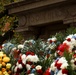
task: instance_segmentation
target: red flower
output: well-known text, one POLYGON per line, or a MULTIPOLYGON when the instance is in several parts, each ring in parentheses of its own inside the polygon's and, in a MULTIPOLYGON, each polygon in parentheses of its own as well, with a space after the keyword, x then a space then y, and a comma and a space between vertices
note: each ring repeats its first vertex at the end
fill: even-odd
POLYGON ((60 68, 62 64, 63 63, 56 63, 59 61, 57 60, 55 64, 56 67, 58 67, 56 68, 60 70, 60 68))
POLYGON ((17 69, 17 73, 20 73, 21 70, 18 68, 17 69))
POLYGON ((42 75, 50 75, 49 68, 44 72, 44 74, 42 75))
POLYGON ((52 43, 54 41, 51 40, 48 42, 52 43))
POLYGON ((68 50, 69 48, 69 47, 65 42, 64 44, 60 44, 58 47, 58 51, 59 50, 62 52, 64 52, 64 50, 68 50))
POLYGON ((36 55, 32 52, 28 51, 26 52, 26 56, 31 55, 36 55))
POLYGON ((76 54, 74 54, 73 57, 76 58, 76 54))
POLYGON ((41 70, 37 70, 37 74, 38 73, 42 75, 43 71, 40 69, 41 70))
POLYGON ((50 54, 47 54, 47 58, 51 57, 50 56, 50 54))
POLYGON ((22 60, 20 58, 18 61, 19 64, 22 64, 22 60))
POLYGON ((22 63, 22 67, 25 67, 25 65, 26 64, 22 63))
POLYGON ((76 66, 76 61, 74 63, 76 66))
POLYGON ((27 74, 30 74, 31 71, 29 70, 28 69, 27 74))
POLYGON ((35 68, 35 65, 32 65, 31 68, 35 68))
POLYGON ((0 46, 0 49, 2 49, 2 46, 0 46))
POLYGON ((62 69, 62 74, 68 74, 68 70, 66 69, 62 69))
POLYGON ((60 68, 62 64, 63 63, 57 63, 57 67, 56 65, 57 69, 61 70, 60 69, 60 68))
POLYGON ((63 56, 64 51, 66 50, 68 53, 69 48, 69 44, 68 46, 65 42, 64 44, 60 44, 58 47, 57 51, 60 56, 63 56))
POLYGON ((67 41, 70 42, 71 40, 72 39, 68 38, 67 41))
POLYGON ((14 74, 17 75, 19 75, 19 73, 14 74))
POLYGON ((32 65, 32 62, 28 61, 27 60, 26 64, 32 65))

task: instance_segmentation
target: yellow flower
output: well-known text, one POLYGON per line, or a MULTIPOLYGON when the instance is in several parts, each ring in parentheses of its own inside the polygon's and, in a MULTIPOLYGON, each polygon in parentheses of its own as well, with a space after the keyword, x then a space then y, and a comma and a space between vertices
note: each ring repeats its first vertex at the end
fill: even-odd
POLYGON ((0 75, 3 75, 2 72, 3 71, 0 71, 0 75))
POLYGON ((3 75, 9 75, 7 71, 5 71, 4 70, 3 75))
POLYGON ((0 68, 2 68, 2 64, 0 64, 0 68))
POLYGON ((3 54, 3 57, 6 57, 6 54, 3 54))
POLYGON ((11 64, 9 63, 6 64, 6 69, 10 69, 11 68, 11 64))
POLYGON ((5 75, 9 75, 7 72, 5 75))
POLYGON ((4 57, 3 56, 3 52, 0 52, 0 58, 4 57))
POLYGON ((7 62, 6 63, 10 61, 10 58, 8 57, 4 57, 3 60, 3 62, 7 62))

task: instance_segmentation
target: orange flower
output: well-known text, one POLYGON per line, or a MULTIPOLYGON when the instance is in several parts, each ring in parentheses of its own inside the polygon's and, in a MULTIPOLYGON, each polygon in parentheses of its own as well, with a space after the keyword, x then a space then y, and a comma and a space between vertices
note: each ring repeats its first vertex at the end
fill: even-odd
POLYGON ((10 69, 8 72, 8 74, 11 74, 12 73, 10 69))
POLYGON ((6 66, 5 62, 2 62, 2 66, 6 66))
POLYGON ((2 72, 5 72, 6 70, 6 68, 2 68, 2 72))

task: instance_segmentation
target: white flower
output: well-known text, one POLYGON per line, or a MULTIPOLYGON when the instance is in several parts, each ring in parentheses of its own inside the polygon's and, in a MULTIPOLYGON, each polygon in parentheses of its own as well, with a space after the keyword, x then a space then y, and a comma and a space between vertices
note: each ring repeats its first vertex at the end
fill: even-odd
POLYGON ((18 61, 16 64, 17 65, 19 65, 18 61))
POLYGON ((42 69, 42 66, 38 65, 36 66, 36 70, 38 70, 42 69))
POLYGON ((35 56, 32 56, 32 62, 38 62, 39 60, 39 59, 37 55, 33 55, 35 56))
POLYGON ((72 65, 74 62, 73 58, 71 61, 72 65))
POLYGON ((26 69, 29 70, 31 69, 31 66, 28 64, 26 64, 26 69))
POLYGON ((63 75, 62 72, 62 70, 61 70, 56 74, 59 75, 63 75))
POLYGON ((72 63, 71 65, 74 70, 76 70, 76 65, 72 63))
POLYGON ((15 46, 14 48, 12 48, 13 51, 17 49, 15 46))
POLYGON ((71 39, 73 35, 72 33, 71 35, 67 36, 66 39, 70 38, 71 39))
POLYGON ((27 57, 26 56, 24 53, 21 57, 22 61, 23 60, 27 57))
POLYGON ((18 68, 21 69, 23 68, 21 64, 17 65, 18 68))
POLYGON ((25 64, 26 64, 26 59, 22 60, 22 63, 25 64))
POLYGON ((66 61, 65 57, 61 57, 58 61, 57 63, 63 63, 61 64, 66 63, 67 63, 67 59, 66 61))
POLYGON ((66 74, 61 74, 64 75, 68 75, 66 74))
POLYGON ((26 57, 26 61, 31 61, 32 59, 31 60, 32 56, 33 55, 29 55, 26 57))
POLYGON ((66 69, 67 67, 68 65, 69 67, 68 63, 64 63, 61 65, 61 69, 66 69))
POLYGON ((21 44, 19 46, 18 44, 18 49, 21 49, 25 46, 21 44))
POLYGON ((51 70, 54 71, 56 70, 55 63, 54 61, 51 65, 51 70))
POLYGON ((28 41, 34 44, 36 42, 34 40, 30 40, 28 41))
POLYGON ((17 65, 14 70, 14 72, 17 72, 17 65))
POLYGON ((26 58, 26 61, 36 62, 39 61, 39 57, 38 59, 37 55, 33 55, 32 57, 32 55, 28 55, 26 58))
POLYGON ((54 37, 50 40, 55 41, 58 39, 55 37, 54 37))
POLYGON ((52 39, 50 38, 48 38, 47 41, 48 42, 52 39))
POLYGON ((36 75, 32 73, 30 74, 27 75, 36 75))

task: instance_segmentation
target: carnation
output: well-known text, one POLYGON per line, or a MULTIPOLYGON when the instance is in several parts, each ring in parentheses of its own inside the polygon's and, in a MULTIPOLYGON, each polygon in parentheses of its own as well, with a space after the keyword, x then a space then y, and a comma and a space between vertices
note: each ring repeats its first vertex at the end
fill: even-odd
POLYGON ((54 61, 51 65, 51 70, 54 71, 56 70, 55 63, 54 61))
POLYGON ((22 49, 24 46, 25 45, 20 45, 22 44, 18 45, 18 49, 22 49))
POLYGON ((21 64, 17 65, 18 68, 21 69, 23 68, 21 64))
POLYGON ((14 48, 12 48, 13 51, 17 49, 15 46, 14 48))
POLYGON ((58 38, 54 37, 53 36, 52 41, 56 41, 57 39, 58 38))
POLYGON ((24 53, 21 57, 22 61, 23 60, 27 57, 26 56, 24 53))
POLYGON ((68 65, 69 67, 68 63, 64 63, 61 65, 61 69, 66 69, 67 67, 68 65))
POLYGON ((67 59, 66 61, 65 57, 61 57, 58 61, 57 63, 67 63, 67 59))
POLYGON ((36 75, 32 73, 30 74, 27 75, 36 75))
POLYGON ((36 70, 38 70, 42 69, 42 66, 38 65, 36 66, 36 70))
POLYGON ((39 57, 38 59, 37 55, 31 56, 33 55, 29 55, 26 57, 26 61, 36 62, 39 61, 39 57))
POLYGON ((17 67, 18 69, 17 65, 14 69, 14 72, 17 72, 17 67))
POLYGON ((31 66, 28 64, 26 64, 26 69, 29 70, 31 69, 31 66))
POLYGON ((72 33, 70 36, 69 34, 66 38, 66 39, 70 38, 71 39, 73 35, 72 33))

